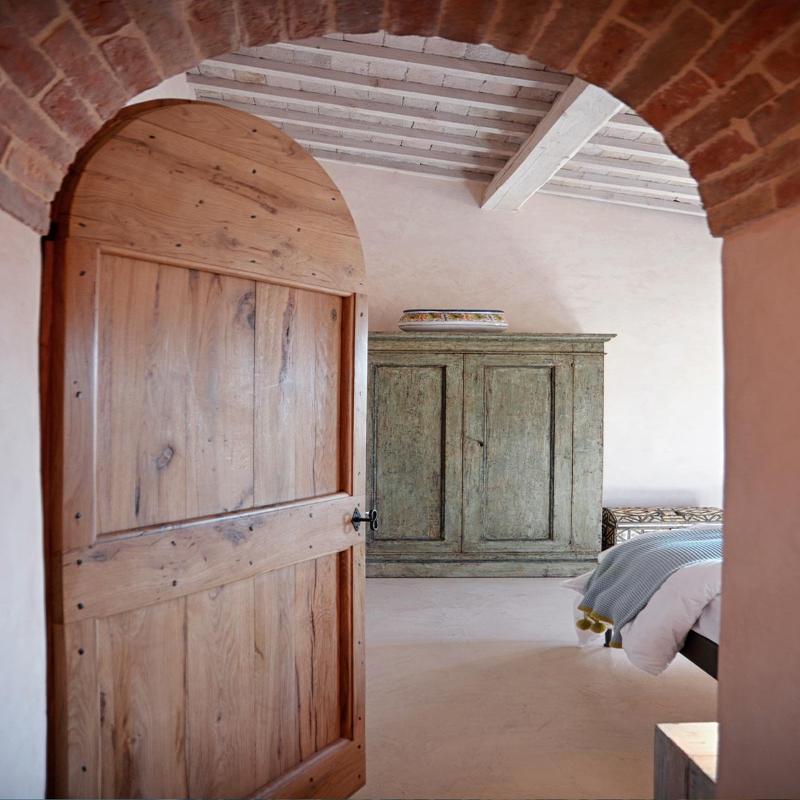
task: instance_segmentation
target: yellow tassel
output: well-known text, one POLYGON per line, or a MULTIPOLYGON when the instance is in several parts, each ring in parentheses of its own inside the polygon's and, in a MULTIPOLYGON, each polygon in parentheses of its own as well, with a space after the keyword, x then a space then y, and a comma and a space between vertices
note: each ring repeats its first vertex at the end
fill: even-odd
POLYGON ((591 625, 591 631, 597 634, 604 633, 606 629, 606 625, 601 622, 597 621, 591 625))
POLYGON ((577 628, 581 630, 588 630, 593 626, 590 620, 586 618, 582 618, 584 619, 579 619, 576 623, 577 628))

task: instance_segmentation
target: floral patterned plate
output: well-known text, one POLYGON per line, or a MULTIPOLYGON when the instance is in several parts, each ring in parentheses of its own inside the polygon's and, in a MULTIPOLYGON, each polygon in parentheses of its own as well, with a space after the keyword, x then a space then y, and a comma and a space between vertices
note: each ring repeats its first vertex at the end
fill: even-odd
POLYGON ((405 309, 398 324, 402 331, 504 331, 508 326, 503 311, 499 310, 469 309, 405 309))

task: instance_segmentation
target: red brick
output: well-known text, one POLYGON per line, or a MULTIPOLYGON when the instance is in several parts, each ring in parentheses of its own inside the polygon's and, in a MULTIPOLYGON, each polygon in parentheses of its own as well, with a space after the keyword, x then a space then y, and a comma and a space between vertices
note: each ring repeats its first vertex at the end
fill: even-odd
MULTIPOLYGON (((178 5, 164 0, 128 0, 129 11, 135 22, 143 34, 158 63, 162 75, 171 76, 196 65, 200 59, 196 51, 188 25, 178 5)), ((264 6, 270 5, 265 2, 264 6)))
POLYGON ((58 126, 81 147, 94 133, 98 126, 89 109, 66 80, 62 80, 46 93, 40 102, 41 107, 58 126))
POLYGON ((439 23, 438 35, 458 42, 479 43, 484 42, 496 5, 492 0, 461 0, 457 3, 443 3, 439 23))
POLYGON ((42 43, 42 48, 52 60, 72 82, 73 88, 93 105, 101 118, 106 119, 125 103, 126 97, 125 92, 106 66, 94 55, 89 43, 72 22, 67 20, 52 32, 42 43))
POLYGON ((7 22, 0 25, 0 65, 15 85, 24 93, 29 96, 35 96, 55 77, 55 73, 51 65, 41 52, 30 43, 27 38, 16 25, 7 22))
POLYGON ((396 35, 412 35, 431 36, 438 35, 438 27, 440 8, 443 0, 386 0, 385 10, 386 30, 390 33, 396 35))
POLYGON ((741 167, 718 178, 707 180, 701 183, 701 191, 704 201, 710 206, 726 202, 731 198, 746 193, 753 185, 776 178, 795 170, 800 158, 800 141, 794 140, 781 146, 762 151, 741 167))
POLYGON ((785 208, 800 203, 800 169, 783 178, 775 185, 775 197, 778 208, 785 208))
POLYGON ((610 0, 581 0, 581 2, 564 3, 560 6, 556 15, 545 27, 529 52, 531 57, 554 69, 567 69, 591 34, 599 25, 610 5, 610 0))
POLYGON ((679 74, 709 40, 712 33, 712 25, 701 13, 692 9, 687 9, 650 45, 623 79, 614 88, 614 93, 633 107, 638 107, 675 76, 679 74))
POLYGON ((755 111, 748 120, 759 144, 765 145, 770 143, 779 135, 800 124, 800 85, 785 92, 773 101, 755 111))
MULTIPOLYGON (((115 33, 129 23, 130 19, 124 4, 119 0, 67 0, 72 12, 89 35, 96 36, 103 36, 115 33)), ((164 0, 165 3, 173 0, 164 0)))
POLYGON ((753 144, 745 139, 736 131, 727 131, 714 139, 708 144, 698 150, 692 157, 690 163, 692 174, 698 180, 702 180, 707 177, 734 164, 745 156, 754 153, 756 148, 753 144))
POLYGON ((294 2, 286 4, 287 16, 287 24, 290 38, 302 38, 310 36, 320 35, 333 30, 332 6, 325 0, 297 0, 294 2))
POLYGON ((0 170, 0 207, 16 219, 38 232, 43 234, 47 232, 50 224, 49 209, 49 199, 44 199, 35 195, 25 187, 15 182, 4 172, 0 170))
POLYGON ((670 144, 677 153, 685 157, 698 146, 720 131, 727 127, 731 120, 745 118, 757 107, 772 96, 773 90, 765 78, 759 74, 750 74, 731 86, 726 92, 709 103, 693 115, 670 131, 668 137, 670 144))
POLYGON ((9 132, 0 128, 0 160, 1 162, 11 140, 11 136, 9 132))
POLYGON ((45 118, 31 108, 27 101, 10 86, 0 86, 0 108, 5 109, 2 122, 6 129, 18 138, 45 154, 52 160, 63 166, 67 166, 71 161, 77 148, 50 125, 45 118))
POLYGON ((496 5, 497 9, 487 34, 487 41, 500 49, 515 53, 527 53, 536 37, 553 5, 551 0, 529 0, 523 3, 518 0, 501 0, 496 5))
POLYGON ((759 0, 750 5, 748 9, 737 17, 697 62, 697 66, 722 87, 741 73, 742 69, 753 60, 756 54, 777 35, 800 18, 800 4, 795 0, 759 0))
MULTIPOLYGON (((375 32, 383 29, 383 18, 384 4, 383 0, 336 0, 335 7, 335 31, 354 34, 375 32)), ((244 27, 242 23, 242 17, 240 12, 240 27, 244 27)), ((279 35, 276 39, 281 40, 279 35)))
POLYGON ((725 22, 734 14, 746 7, 751 0, 696 0, 696 4, 719 22, 725 22))
POLYGON ((790 34, 788 38, 772 51, 767 57, 764 62, 766 68, 771 75, 784 83, 793 83, 800 75, 800 27, 790 34))
POLYGON ((744 195, 730 199, 729 201, 707 209, 707 217, 710 230, 713 235, 720 236, 743 224, 768 214, 776 209, 772 186, 764 185, 756 188, 744 195))
POLYGON ((190 0, 187 11, 188 15, 188 23, 198 51, 202 57, 206 57, 226 53, 237 48, 238 44, 238 36, 235 9, 232 3, 222 3, 217 0, 190 0))
POLYGON ((282 3, 278 0, 237 0, 237 11, 240 26, 241 42, 243 46, 254 46, 288 39, 287 25, 282 3))
POLYGON ((674 4, 667 2, 655 2, 651 0, 628 0, 619 13, 621 17, 643 28, 651 29, 657 26, 667 18, 674 8, 674 4))
POLYGON ((148 52, 142 41, 132 36, 118 35, 105 40, 101 45, 101 49, 112 70, 122 84, 127 94, 131 96, 159 83, 161 79, 160 75, 152 61, 148 52))
POLYGON ((601 32, 599 36, 581 60, 578 69, 578 75, 593 83, 602 86, 609 86, 621 71, 626 67, 645 41, 641 35, 632 29, 620 23, 611 21, 601 32))
POLYGON ((63 176, 63 171, 60 167, 30 148, 16 141, 10 149, 6 162, 5 168, 11 176, 34 191, 40 196, 49 197, 53 195, 60 186, 63 176))
POLYGON ((17 24, 30 38, 37 34, 61 13, 57 0, 4 0, 2 6, 5 11, 12 16, 17 24))
POLYGON ((712 88, 710 81, 695 70, 691 69, 669 83, 665 88, 658 92, 639 109, 639 113, 652 125, 659 130, 663 130, 672 120, 690 110, 699 106, 700 102, 706 97, 712 88))

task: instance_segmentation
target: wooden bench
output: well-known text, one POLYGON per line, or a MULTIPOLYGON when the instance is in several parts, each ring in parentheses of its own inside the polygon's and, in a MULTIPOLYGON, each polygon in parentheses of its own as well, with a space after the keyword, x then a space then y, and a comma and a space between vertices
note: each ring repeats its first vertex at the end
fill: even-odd
POLYGON ((718 723, 714 722, 660 724, 656 726, 654 756, 654 800, 709 800, 715 797, 718 738, 718 723))

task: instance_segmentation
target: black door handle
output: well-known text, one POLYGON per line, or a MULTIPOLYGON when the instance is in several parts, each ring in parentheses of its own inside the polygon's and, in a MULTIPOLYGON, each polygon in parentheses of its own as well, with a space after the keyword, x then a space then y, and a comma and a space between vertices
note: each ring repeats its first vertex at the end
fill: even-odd
POLYGON ((362 516, 358 507, 356 507, 353 512, 351 522, 355 530, 358 531, 362 522, 368 523, 370 530, 374 532, 378 530, 378 517, 376 508, 371 509, 367 516, 362 516))

